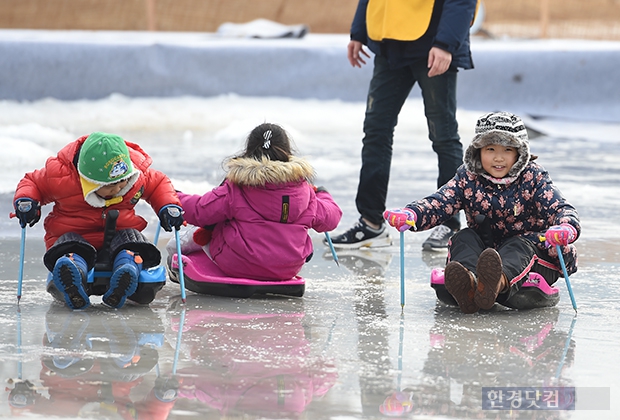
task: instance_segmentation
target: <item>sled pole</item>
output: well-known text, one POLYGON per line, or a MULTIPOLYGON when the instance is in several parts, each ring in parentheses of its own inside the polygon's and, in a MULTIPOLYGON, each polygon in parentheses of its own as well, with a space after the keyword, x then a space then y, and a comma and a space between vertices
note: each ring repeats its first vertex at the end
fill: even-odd
POLYGON ((565 262, 563 256, 562 250, 560 245, 556 245, 556 249, 557 251, 558 257, 562 270, 567 287, 572 304, 574 310, 577 312, 577 306, 569 278, 567 271, 565 262))
POLYGON ((161 223, 162 222, 158 221, 154 238, 153 243, 156 247, 157 246, 161 229, 161 223))
POLYGON ((22 350, 22 340, 21 317, 21 311, 18 305, 17 312, 17 342, 18 364, 18 378, 21 382, 22 378, 23 361, 22 350))
POLYGON ((397 382, 398 388, 398 392, 401 392, 402 388, 401 385, 403 370, 403 352, 404 330, 404 313, 401 313, 400 319, 399 336, 398 362, 398 377, 397 382))
MULTIPOLYGON (((401 305, 401 309, 404 310, 405 300, 405 254, 404 241, 405 243, 404 231, 400 231, 400 273, 401 305)), ((415 221, 411 220, 407 220, 405 223, 415 230, 417 230, 416 226, 415 221)))
POLYGON ((330 345, 332 341, 333 336, 333 332, 336 324, 336 319, 334 319, 332 323, 328 334, 327 339, 325 343, 322 351, 321 353, 323 356, 330 345))
MULTIPOLYGON (((572 289, 569 277, 567 271, 566 266, 563 255, 562 249, 560 245, 556 245, 556 249, 558 257, 563 274, 567 287, 571 301, 573 309, 577 312, 577 307, 574 295, 572 289)), ((545 236, 540 236, 539 239, 542 242, 546 241, 545 236)))
POLYGON ((325 232, 325 237, 330 249, 334 260, 338 266, 339 268, 339 261, 334 247, 330 236, 329 232, 325 232))
POLYGON ((555 375, 556 382, 559 380, 565 361, 570 345, 571 340, 574 327, 576 320, 576 313, 571 322, 565 343, 562 355, 560 362, 556 371, 556 377, 555 375))
POLYGON ((179 359, 180 348, 182 339, 182 335, 184 326, 185 319, 186 309, 187 308, 183 307, 180 317, 179 321, 177 337, 177 341, 176 342, 174 358, 172 370, 172 375, 176 375, 178 359, 179 359))
POLYGON ((404 236, 404 232, 400 232, 400 282, 401 304, 401 309, 404 310, 405 300, 405 261, 404 236))
POLYGON ((26 228, 25 225, 22 229, 21 233, 20 254, 20 258, 18 276, 18 283, 17 298, 18 306, 20 301, 22 293, 23 271, 24 267, 25 251, 26 228))
POLYGON ((181 246, 179 236, 179 228, 174 229, 177 253, 177 257, 179 272, 179 282, 181 290, 181 297, 184 304, 186 303, 186 294, 184 277, 182 257, 181 250, 181 246))

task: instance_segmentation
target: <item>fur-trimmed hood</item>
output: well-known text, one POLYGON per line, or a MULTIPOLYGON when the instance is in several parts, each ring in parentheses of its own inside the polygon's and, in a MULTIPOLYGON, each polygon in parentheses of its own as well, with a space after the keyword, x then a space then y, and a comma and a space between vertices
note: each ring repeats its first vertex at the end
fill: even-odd
POLYGON ((195 195, 178 193, 184 210, 184 220, 195 226, 214 226, 211 240, 207 246, 211 258, 227 276, 265 280, 285 280, 297 275, 313 251, 312 238, 308 235, 309 228, 319 232, 331 231, 339 224, 342 212, 329 193, 321 188, 316 192, 309 180, 315 175, 312 167, 303 159, 291 157, 289 162, 262 160, 251 158, 232 158, 226 161, 224 166, 228 173, 223 183, 203 195, 195 195))
POLYGON ((314 168, 305 159, 297 157, 291 157, 289 162, 273 161, 263 157, 260 161, 252 158, 233 158, 226 161, 225 166, 227 173, 226 178, 235 184, 244 186, 257 187, 263 187, 268 184, 282 184, 290 182, 298 182, 304 180, 312 182, 315 176, 314 168))
POLYGON ((475 131, 475 135, 470 145, 465 152, 464 161, 465 166, 468 171, 484 176, 488 175, 482 166, 480 155, 480 149, 491 144, 514 147, 518 150, 518 159, 508 173, 506 178, 514 179, 519 176, 528 163, 532 158, 529 147, 529 138, 524 123, 518 116, 505 112, 492 112, 484 115, 478 119, 475 131))

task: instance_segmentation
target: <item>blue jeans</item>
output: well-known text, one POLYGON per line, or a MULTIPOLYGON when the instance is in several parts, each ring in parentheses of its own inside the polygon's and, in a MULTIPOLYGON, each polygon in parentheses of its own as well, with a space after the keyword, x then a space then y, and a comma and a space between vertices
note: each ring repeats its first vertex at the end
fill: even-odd
MULTIPOLYGON (((381 224, 383 220, 391 165, 393 142, 393 135, 400 111, 416 81, 421 88, 429 135, 433 149, 437 153, 439 172, 437 182, 439 188, 453 177, 457 169, 462 163, 463 149, 458 132, 458 126, 456 118, 456 91, 457 69, 451 69, 441 75, 429 78, 425 60, 397 69, 390 69, 387 60, 381 56, 375 56, 373 75, 370 85, 363 129, 364 133, 362 153, 362 163, 356 201, 358 212, 372 223, 381 224)), ((444 223, 454 229, 460 229, 459 218, 453 218, 444 223)))

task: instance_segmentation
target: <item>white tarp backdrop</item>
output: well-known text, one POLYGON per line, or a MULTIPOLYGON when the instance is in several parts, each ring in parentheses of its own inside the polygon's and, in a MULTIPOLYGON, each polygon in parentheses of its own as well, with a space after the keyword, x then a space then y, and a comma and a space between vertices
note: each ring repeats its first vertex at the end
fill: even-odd
MULTIPOLYGON (((327 35, 311 34, 299 39, 232 39, 206 33, 0 30, 0 99, 17 100, 34 100, 49 97, 65 100, 102 98, 117 93, 132 97, 214 96, 231 93, 247 96, 267 96, 364 101, 372 68, 372 63, 361 69, 353 69, 346 60, 347 35, 327 35)), ((459 108, 474 109, 506 110, 536 117, 550 117, 597 121, 620 122, 620 42, 567 40, 488 40, 473 38, 472 46, 475 69, 461 72, 458 89, 459 108)), ((419 90, 413 89, 412 96, 419 96, 419 90)))

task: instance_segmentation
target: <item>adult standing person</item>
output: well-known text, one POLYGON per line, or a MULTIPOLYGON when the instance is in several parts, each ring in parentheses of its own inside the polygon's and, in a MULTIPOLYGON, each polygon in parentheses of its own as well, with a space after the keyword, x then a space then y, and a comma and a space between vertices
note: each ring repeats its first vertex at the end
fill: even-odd
MULTIPOLYGON (((430 140, 438 158, 438 188, 451 179, 462 162, 463 149, 460 140, 456 115, 456 85, 458 68, 469 69, 474 68, 470 50, 469 32, 477 6, 477 0, 360 0, 351 27, 351 40, 348 46, 348 59, 353 67, 361 67, 370 56, 362 46, 366 45, 375 55, 373 75, 369 87, 363 131, 362 163, 356 199, 360 219, 352 228, 332 239, 333 245, 339 248, 350 248, 390 246, 392 242, 383 222, 392 156, 393 134, 402 107, 416 81, 421 89, 430 140)), ((450 237, 460 229, 460 219, 457 215, 435 229, 423 244, 425 250, 446 250, 450 237)))

